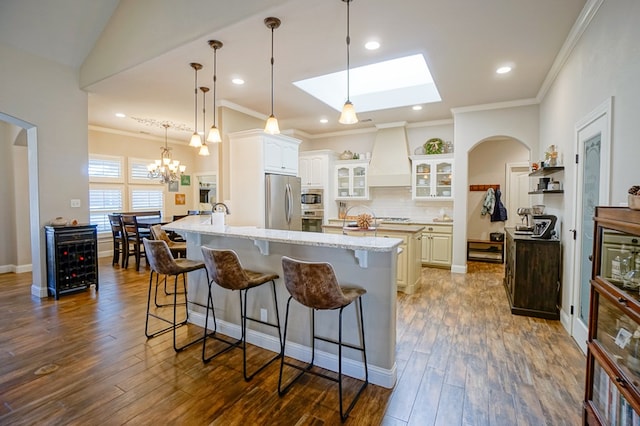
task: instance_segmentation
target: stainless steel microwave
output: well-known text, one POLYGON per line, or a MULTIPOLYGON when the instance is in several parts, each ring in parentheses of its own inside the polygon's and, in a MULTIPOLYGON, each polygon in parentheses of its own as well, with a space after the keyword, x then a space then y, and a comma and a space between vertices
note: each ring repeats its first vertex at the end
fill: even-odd
POLYGON ((313 209, 315 210, 323 208, 323 189, 303 189, 301 195, 301 199, 302 209, 305 210, 313 209))

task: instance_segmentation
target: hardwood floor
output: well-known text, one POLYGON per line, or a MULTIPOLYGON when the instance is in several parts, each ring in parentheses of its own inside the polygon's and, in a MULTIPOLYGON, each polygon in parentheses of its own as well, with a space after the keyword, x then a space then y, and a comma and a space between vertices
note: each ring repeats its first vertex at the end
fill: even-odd
MULTIPOLYGON (((148 270, 112 268, 110 258, 100 259, 100 289, 43 301, 30 295, 31 274, 0 274, 0 424, 173 424, 250 425, 254 424, 319 425, 339 424, 336 384, 315 377, 305 378, 281 399, 277 394, 278 364, 273 364, 247 384, 242 378, 242 351, 234 350, 205 365, 201 360, 201 346, 195 346, 177 354, 173 350, 169 333, 149 340, 144 337, 144 325, 148 270)), ((424 268, 422 289, 414 295, 399 295, 397 338, 398 383, 392 391, 370 384, 345 424, 358 425, 575 425, 580 423, 585 358, 558 322, 511 315, 501 283, 502 265, 470 263, 468 275, 452 274, 448 271, 424 268)), ((272 353, 252 346, 249 356, 257 363, 272 353)), ((190 326, 182 331, 200 334, 200 327, 190 326)), ((350 391, 358 382, 351 381, 350 391)))

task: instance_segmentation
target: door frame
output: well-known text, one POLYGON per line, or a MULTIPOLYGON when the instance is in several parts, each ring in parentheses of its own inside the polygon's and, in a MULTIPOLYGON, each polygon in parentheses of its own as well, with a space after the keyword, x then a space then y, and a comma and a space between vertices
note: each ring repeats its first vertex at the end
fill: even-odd
MULTIPOLYGON (((583 215, 582 202, 582 188, 584 179, 582 163, 577 163, 573 202, 574 208, 573 227, 576 237, 566 239, 572 247, 572 263, 568 282, 570 283, 571 304, 573 312, 568 318, 560 318, 564 326, 569 332, 583 352, 586 353, 586 343, 588 336, 588 325, 579 320, 578 309, 580 302, 580 282, 581 248, 582 238, 580 230, 583 215)), ((600 137, 600 175, 599 204, 604 205, 610 204, 610 173, 611 141, 612 111, 613 97, 610 97, 577 123, 575 127, 575 152, 581 154, 584 150, 584 142, 599 133, 600 137)))
MULTIPOLYGON (((523 172, 516 169, 526 168, 529 172, 530 168, 530 162, 513 162, 511 163, 506 163, 505 168, 505 192, 503 195, 509 197, 507 203, 507 209, 509 213, 509 217, 515 220, 516 216, 515 211, 517 210, 517 206, 516 209, 510 208, 513 207, 510 195, 511 195, 511 189, 510 187, 512 179, 514 175, 522 173, 523 172)), ((514 221, 509 220, 510 223, 514 221)), ((530 150, 529 153, 530 156, 530 150)))

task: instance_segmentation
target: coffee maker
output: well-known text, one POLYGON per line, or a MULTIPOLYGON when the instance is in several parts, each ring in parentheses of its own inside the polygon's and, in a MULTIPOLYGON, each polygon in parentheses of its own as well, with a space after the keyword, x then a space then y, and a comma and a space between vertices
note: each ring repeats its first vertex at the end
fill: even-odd
POLYGON ((515 234, 528 235, 532 235, 534 230, 534 222, 532 209, 528 207, 521 207, 517 209, 517 213, 521 218, 522 224, 516 225, 515 230, 515 234))
POLYGON ((532 238, 550 239, 556 236, 555 227, 557 217, 553 215, 534 215, 533 218, 534 224, 534 228, 531 235, 532 238))

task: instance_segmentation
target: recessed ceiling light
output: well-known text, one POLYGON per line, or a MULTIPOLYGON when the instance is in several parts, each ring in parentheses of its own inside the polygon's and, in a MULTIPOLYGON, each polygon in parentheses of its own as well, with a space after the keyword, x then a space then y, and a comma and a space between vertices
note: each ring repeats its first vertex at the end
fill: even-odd
POLYGON ((320 118, 320 123, 324 124, 328 123, 328 119, 324 118, 322 118, 321 120, 320 118))
POLYGON ((242 85, 246 82, 243 79, 239 78, 233 78, 232 81, 233 84, 240 85, 242 85))
POLYGON ((376 41, 370 41, 365 44, 365 48, 368 50, 375 50, 379 48, 380 47, 380 43, 376 41))
POLYGON ((115 116, 119 118, 124 118, 127 116, 123 113, 116 113, 115 116))
POLYGON ((498 68, 496 71, 496 73, 500 74, 504 74, 508 73, 513 69, 509 66, 505 66, 498 68))
POLYGON ((420 105, 415 105, 411 108, 415 111, 418 111, 423 109, 424 108, 420 105))

